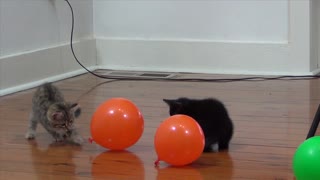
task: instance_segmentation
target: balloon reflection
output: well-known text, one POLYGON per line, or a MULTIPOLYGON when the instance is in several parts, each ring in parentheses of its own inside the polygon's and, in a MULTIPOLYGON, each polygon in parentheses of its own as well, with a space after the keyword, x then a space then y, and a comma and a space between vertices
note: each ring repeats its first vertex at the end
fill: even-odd
POLYGON ((134 154, 128 151, 107 151, 103 153, 102 153, 96 157, 94 159, 91 164, 92 164, 91 169, 92 177, 100 179, 126 179, 129 177, 132 179, 139 179, 143 180, 145 175, 145 172, 143 162, 134 154))
POLYGON ((224 151, 225 152, 211 153, 203 153, 196 161, 191 164, 186 166, 182 166, 178 167, 174 166, 164 163, 161 163, 160 167, 162 167, 166 164, 165 168, 156 168, 157 172, 157 180, 169 179, 182 180, 188 179, 191 180, 205 180, 218 179, 231 180, 233 176, 233 162, 231 157, 228 152, 224 151))
POLYGON ((203 178, 199 170, 200 169, 195 168, 191 166, 184 166, 180 167, 168 166, 169 167, 161 168, 157 168, 157 180, 173 179, 176 180, 187 180, 185 179, 194 180, 203 180, 203 178))

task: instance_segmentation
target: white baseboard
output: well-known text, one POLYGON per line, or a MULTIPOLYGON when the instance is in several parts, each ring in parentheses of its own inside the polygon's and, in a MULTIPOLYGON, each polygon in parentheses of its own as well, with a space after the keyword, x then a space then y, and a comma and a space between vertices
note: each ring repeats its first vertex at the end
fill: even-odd
POLYGON ((313 73, 310 69, 310 62, 307 54, 302 53, 295 51, 291 44, 287 42, 227 42, 180 40, 142 39, 137 39, 109 38, 99 37, 96 39, 97 47, 97 62, 100 67, 108 69, 127 70, 150 71, 181 72, 201 73, 222 74, 266 75, 312 75, 313 73))
POLYGON ((154 72, 158 72, 179 73, 199 73, 209 74, 230 75, 238 75, 259 76, 302 76, 315 75, 320 73, 320 69, 310 72, 288 72, 260 71, 246 71, 242 70, 236 71, 228 71, 224 70, 212 72, 208 73, 209 72, 197 71, 193 70, 195 69, 190 69, 189 71, 185 69, 173 68, 146 68, 148 69, 141 67, 133 67, 115 66, 105 65, 103 66, 96 66, 96 69, 114 70, 117 71, 117 70, 122 71, 129 71, 154 72))
MULTIPOLYGON (((46 82, 53 82, 65 79, 79 75, 86 73, 87 73, 87 71, 83 69, 78 69, 80 70, 77 70, 54 76, 39 80, 28 83, 27 83, 12 87, 1 90, 0 91, 0 96, 2 96, 14 93, 28 89, 30 89, 38 86, 46 82)), ((90 67, 87 68, 92 71, 96 70, 96 67, 94 66, 90 67)))
MULTIPOLYGON (((30 52, 26 52, 4 57, 0 57, 0 96, 2 96, 23 90, 35 87, 44 82, 50 82, 59 80, 85 73, 81 66, 74 60, 68 44, 46 48, 30 52)), ((94 39, 89 39, 74 43, 74 50, 81 63, 92 70, 94 70, 96 66, 96 44, 94 39)))

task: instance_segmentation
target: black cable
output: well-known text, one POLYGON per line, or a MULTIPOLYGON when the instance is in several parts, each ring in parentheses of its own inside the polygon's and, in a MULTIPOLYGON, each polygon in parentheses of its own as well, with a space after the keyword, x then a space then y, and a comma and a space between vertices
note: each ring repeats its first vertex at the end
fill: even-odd
POLYGON ((78 64, 84 69, 88 72, 95 76, 102 78, 106 78, 105 77, 97 74, 91 71, 84 66, 78 59, 74 51, 73 45, 73 41, 74 27, 74 14, 72 6, 68 0, 65 0, 68 4, 70 8, 72 17, 71 35, 70 40, 70 47, 73 55, 78 64))
POLYGON ((91 71, 84 66, 78 59, 74 51, 73 44, 74 25, 75 17, 74 19, 74 14, 72 6, 68 0, 65 0, 68 4, 70 8, 72 17, 71 37, 70 40, 70 47, 75 60, 76 60, 79 65, 89 73, 97 77, 105 79, 124 80, 146 81, 178 81, 199 82, 227 82, 248 81, 258 81, 279 80, 302 80, 319 79, 320 75, 312 75, 292 76, 286 76, 266 77, 261 77, 257 76, 242 78, 225 78, 221 79, 221 78, 212 79, 192 78, 178 78, 174 79, 158 78, 150 78, 132 77, 128 77, 124 78, 120 77, 114 77, 103 75, 98 74, 91 71))
POLYGON ((318 108, 314 118, 311 126, 307 135, 306 139, 308 139, 314 136, 315 136, 315 134, 317 130, 320 120, 320 105, 318 105, 318 108))

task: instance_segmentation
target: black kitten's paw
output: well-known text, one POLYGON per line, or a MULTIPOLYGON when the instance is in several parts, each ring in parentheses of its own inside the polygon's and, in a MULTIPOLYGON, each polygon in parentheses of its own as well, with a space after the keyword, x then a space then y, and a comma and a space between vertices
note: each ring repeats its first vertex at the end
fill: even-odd
POLYGON ((217 143, 213 144, 212 144, 208 146, 204 146, 206 147, 204 149, 203 152, 219 152, 219 144, 217 143))

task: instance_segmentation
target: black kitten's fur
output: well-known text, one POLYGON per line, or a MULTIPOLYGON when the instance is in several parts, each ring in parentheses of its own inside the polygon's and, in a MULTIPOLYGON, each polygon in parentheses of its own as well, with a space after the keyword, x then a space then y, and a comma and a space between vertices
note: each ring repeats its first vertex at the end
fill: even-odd
POLYGON ((187 115, 193 118, 198 122, 202 129, 204 133, 205 137, 205 145, 204 152, 213 151, 213 146, 218 144, 218 149, 221 150, 228 149, 230 140, 231 140, 233 133, 233 124, 224 105, 218 100, 209 98, 210 99, 202 99, 200 100, 184 98, 175 99, 171 100, 167 99, 162 100, 169 105, 170 109, 170 115, 181 114, 187 115))

